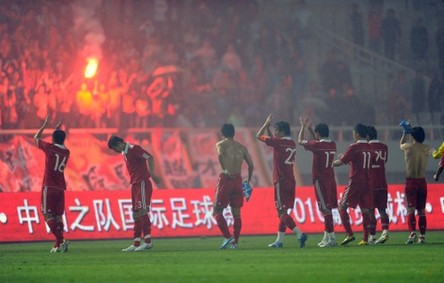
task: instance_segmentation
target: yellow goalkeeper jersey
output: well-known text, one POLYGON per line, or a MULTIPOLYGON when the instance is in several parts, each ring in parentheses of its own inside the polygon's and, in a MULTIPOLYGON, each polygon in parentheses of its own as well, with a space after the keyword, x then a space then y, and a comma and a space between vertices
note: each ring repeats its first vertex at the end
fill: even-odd
POLYGON ((432 154, 433 158, 436 159, 437 159, 442 157, 444 152, 444 142, 443 142, 438 149, 433 151, 432 154))

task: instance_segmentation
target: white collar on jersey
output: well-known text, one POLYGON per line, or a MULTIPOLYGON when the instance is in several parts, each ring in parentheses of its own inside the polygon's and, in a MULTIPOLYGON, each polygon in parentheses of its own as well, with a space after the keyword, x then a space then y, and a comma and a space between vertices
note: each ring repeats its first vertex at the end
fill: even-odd
POLYGON ((128 149, 131 148, 132 148, 135 146, 129 143, 126 143, 125 148, 122 152, 123 155, 126 155, 128 153, 128 149))
POLYGON ((319 142, 331 142, 331 140, 329 139, 320 139, 319 142))
POLYGON ((368 143, 368 141, 366 140, 360 139, 355 142, 357 143, 368 143))
POLYGON ((65 145, 55 144, 53 145, 62 149, 66 149, 65 145))
POLYGON ((370 140, 369 143, 377 143, 381 142, 377 139, 373 140, 370 140))

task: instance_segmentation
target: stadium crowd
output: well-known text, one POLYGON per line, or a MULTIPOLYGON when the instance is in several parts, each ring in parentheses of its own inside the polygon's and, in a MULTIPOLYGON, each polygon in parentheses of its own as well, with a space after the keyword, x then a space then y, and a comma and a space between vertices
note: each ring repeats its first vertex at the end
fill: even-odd
MULTIPOLYGON (((0 129, 37 128, 48 114, 53 120, 61 116, 68 127, 88 128, 109 127, 125 128, 134 127, 216 127, 226 120, 238 127, 258 125, 263 117, 257 117, 264 112, 279 112, 282 118, 296 124, 301 115, 321 118, 333 125, 351 125, 363 115, 366 123, 375 124, 373 106, 363 103, 355 92, 349 67, 333 49, 324 55, 326 59, 319 71, 319 79, 311 77, 308 69, 309 63, 306 54, 306 41, 312 36, 310 26, 310 12, 304 0, 293 1, 289 19, 281 15, 283 8, 263 12, 264 1, 247 0, 241 1, 218 1, 195 0, 191 1, 167 0, 137 1, 46 1, 4 0, 0 5, 0 129), (96 75, 88 79, 84 74, 87 59, 93 55, 99 63, 96 75), (338 110, 345 103, 351 107, 338 110)), ((411 92, 409 81, 404 86, 401 73, 394 83, 390 102, 393 106, 394 120, 402 116, 398 107, 400 103, 419 105, 409 97, 411 92)), ((382 17, 369 22, 369 47, 377 48, 374 29, 382 24, 382 17)), ((351 20, 359 31, 359 14, 351 20)), ((437 95, 444 93, 439 78, 437 95)), ((355 37, 357 43, 362 44, 361 39, 355 37)), ((429 105, 438 105, 436 100, 429 105)))

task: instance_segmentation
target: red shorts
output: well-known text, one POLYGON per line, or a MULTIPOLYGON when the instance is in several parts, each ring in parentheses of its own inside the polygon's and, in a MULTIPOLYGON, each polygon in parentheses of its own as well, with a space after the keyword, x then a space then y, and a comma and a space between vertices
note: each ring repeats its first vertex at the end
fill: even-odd
POLYGON ((406 178, 405 195, 408 208, 409 207, 413 207, 418 210, 425 209, 427 196, 427 184, 425 179, 423 178, 418 179, 414 178, 406 178))
POLYGON ((152 190, 152 186, 151 182, 148 180, 146 181, 142 181, 139 183, 132 184, 131 190, 132 202, 132 207, 133 211, 137 211, 143 209, 147 209, 149 212, 150 202, 151 204, 152 190))
POLYGON ((356 208, 359 203, 360 208, 363 209, 370 208, 374 208, 374 197, 373 193, 374 191, 370 188, 368 179, 350 179, 344 193, 340 201, 341 205, 347 207, 356 208))
POLYGON ((337 194, 337 188, 335 179, 333 178, 318 178, 313 180, 318 206, 321 211, 326 209, 330 210, 338 207, 337 194))
POLYGON ((41 193, 41 212, 45 214, 49 214, 56 215, 60 216, 64 214, 65 208, 65 190, 49 187, 43 187, 41 193))
POLYGON ((388 195, 388 191, 386 190, 374 190, 374 208, 382 209, 386 209, 387 207, 388 195))
POLYGON ((284 210, 293 209, 295 200, 295 189, 296 185, 295 181, 289 180, 280 180, 279 182, 274 184, 275 200, 275 204, 276 208, 280 210, 284 210))
POLYGON ((219 206, 217 207, 225 208, 229 205, 234 208, 239 208, 243 206, 243 199, 244 197, 242 187, 242 179, 240 174, 233 175, 229 175, 222 173, 219 175, 214 202, 214 206, 219 206))

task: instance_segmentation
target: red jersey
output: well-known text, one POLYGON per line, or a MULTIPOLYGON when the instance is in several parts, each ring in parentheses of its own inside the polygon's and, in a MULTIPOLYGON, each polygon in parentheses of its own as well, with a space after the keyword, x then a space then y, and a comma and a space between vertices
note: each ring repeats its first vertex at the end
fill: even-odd
POLYGON ((369 179, 369 169, 372 163, 372 159, 374 154, 372 154, 372 150, 370 146, 366 140, 359 140, 355 143, 349 145, 346 151, 339 159, 345 164, 350 164, 349 179, 369 179))
POLYGON ((66 184, 64 176, 64 170, 68 161, 70 153, 68 149, 63 145, 48 143, 41 139, 38 139, 38 146, 45 154, 45 167, 44 176, 43 180, 42 187, 50 187, 59 189, 66 190, 66 184))
POLYGON ((125 148, 122 153, 124 156, 126 166, 130 176, 130 183, 133 184, 139 183, 142 181, 147 181, 151 176, 148 169, 147 164, 147 160, 153 156, 141 147, 137 145, 133 145, 127 142, 125 148))
POLYGON ((277 183, 281 180, 291 180, 294 182, 295 179, 293 170, 295 161, 296 151, 296 143, 289 137, 277 138, 279 137, 264 137, 263 140, 267 145, 273 147, 273 183, 277 183))
POLYGON ((321 177, 334 177, 333 163, 336 152, 336 143, 328 139, 323 139, 319 141, 315 140, 306 141, 302 141, 302 144, 305 149, 311 151, 313 154, 312 173, 313 179, 317 179, 321 177))
POLYGON ((374 159, 372 165, 371 163, 370 178, 372 181, 372 186, 374 190, 383 189, 387 189, 387 186, 385 170, 385 164, 388 159, 388 146, 378 140, 370 140, 369 143, 371 149, 374 153, 374 159))

